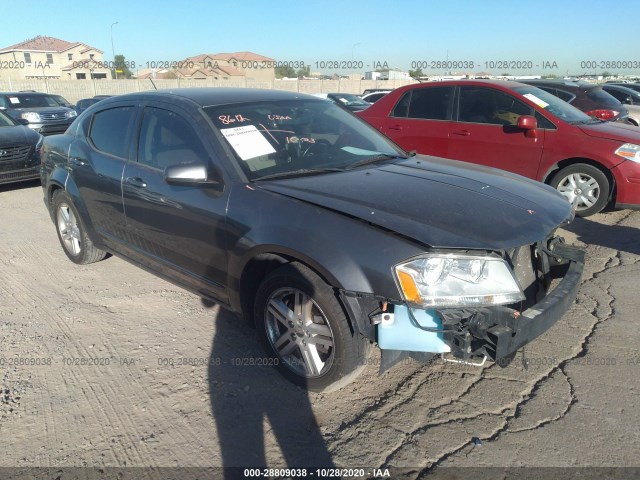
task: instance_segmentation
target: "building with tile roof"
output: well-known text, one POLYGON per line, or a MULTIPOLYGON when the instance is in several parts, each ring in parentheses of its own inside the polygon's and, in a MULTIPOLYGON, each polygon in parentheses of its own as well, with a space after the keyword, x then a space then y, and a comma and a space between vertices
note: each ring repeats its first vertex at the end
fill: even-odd
POLYGON ((243 79, 261 81, 273 81, 275 77, 275 60, 271 58, 254 53, 246 52, 206 54, 201 54, 189 57, 176 63, 178 68, 170 70, 146 70, 138 72, 137 78, 176 78, 197 80, 202 79, 225 80, 243 79))
POLYGON ((15 80, 41 78, 69 80, 76 80, 95 78, 110 78, 109 65, 103 59, 103 51, 80 42, 71 42, 53 37, 45 36, 37 36, 8 47, 0 48, 0 63, 3 67, 0 71, 0 79, 6 79, 10 78, 15 80))

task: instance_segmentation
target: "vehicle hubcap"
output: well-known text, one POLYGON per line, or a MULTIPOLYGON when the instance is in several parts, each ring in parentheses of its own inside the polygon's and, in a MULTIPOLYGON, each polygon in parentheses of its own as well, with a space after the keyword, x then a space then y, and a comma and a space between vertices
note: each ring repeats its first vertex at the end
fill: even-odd
POLYGON ((71 208, 65 203, 59 205, 57 217, 58 230, 62 239, 65 249, 75 257, 81 253, 80 233, 77 220, 71 208))
POLYGON ((594 205, 598 200, 600 193, 600 189, 597 180, 586 174, 576 173, 567 176, 561 180, 557 187, 558 191, 567 198, 570 203, 575 206, 578 211, 587 209, 594 205))
POLYGON ((274 292, 269 298, 265 312, 266 322, 266 331, 270 343, 282 361, 297 374, 309 378, 318 377, 325 373, 330 368, 334 358, 334 336, 326 317, 318 305, 311 297, 296 289, 290 288, 283 288, 274 292))

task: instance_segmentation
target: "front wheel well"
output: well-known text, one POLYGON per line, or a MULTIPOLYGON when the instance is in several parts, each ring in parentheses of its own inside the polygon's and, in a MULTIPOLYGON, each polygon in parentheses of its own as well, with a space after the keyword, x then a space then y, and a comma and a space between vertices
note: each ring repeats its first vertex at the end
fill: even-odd
POLYGON ((549 170, 543 180, 543 183, 550 185, 555 175, 561 170, 572 165, 581 163, 590 165, 602 171, 609 181, 610 188, 609 201, 613 200, 615 198, 616 190, 615 178, 609 169, 597 161, 586 158, 575 157, 562 160, 556 163, 554 167, 549 170))
MULTIPOLYGON (((308 268, 321 278, 322 280, 333 288, 337 288, 334 281, 332 281, 318 269, 294 256, 278 253, 262 253, 257 255, 247 262, 240 277, 239 288, 240 304, 242 312, 242 316, 252 325, 254 324, 253 311, 255 297, 258 290, 263 281, 271 272, 284 265, 294 263, 298 263, 308 268)), ((353 330, 352 320, 348 314, 347 318, 350 323, 350 328, 353 330)))

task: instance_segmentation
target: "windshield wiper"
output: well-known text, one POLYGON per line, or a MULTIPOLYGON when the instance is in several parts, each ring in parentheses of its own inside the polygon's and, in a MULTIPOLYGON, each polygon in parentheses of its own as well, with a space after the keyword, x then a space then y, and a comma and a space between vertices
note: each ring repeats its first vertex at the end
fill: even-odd
POLYGON ((254 181, 279 178, 293 177, 334 172, 343 172, 344 170, 340 168, 318 168, 316 169, 301 169, 292 171, 275 173, 259 177, 253 180, 254 181))
POLYGON ((365 165, 375 163, 382 161, 395 159, 398 158, 408 158, 402 156, 386 154, 379 154, 377 155, 371 156, 358 161, 352 164, 345 168, 345 170, 349 170, 365 165))

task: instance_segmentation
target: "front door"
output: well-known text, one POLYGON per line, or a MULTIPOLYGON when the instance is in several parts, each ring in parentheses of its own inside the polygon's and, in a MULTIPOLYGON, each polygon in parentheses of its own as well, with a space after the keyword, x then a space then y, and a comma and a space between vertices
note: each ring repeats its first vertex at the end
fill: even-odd
POLYGON ((506 170, 535 179, 542 155, 544 140, 544 130, 538 129, 535 137, 527 136, 525 131, 516 127, 517 119, 523 115, 535 115, 534 109, 509 94, 494 88, 481 86, 459 86, 457 121, 452 123, 450 133, 449 158, 470 162, 506 170))
POLYGON ((123 201, 128 229, 132 234, 135 247, 143 257, 157 269, 169 268, 168 273, 196 289, 223 301, 227 301, 226 288, 227 255, 225 214, 228 192, 222 185, 169 185, 164 178, 164 169, 170 165, 197 163, 205 164, 209 169, 214 168, 212 158, 198 135, 197 130, 185 114, 174 107, 149 107, 143 110, 135 158, 125 166, 122 185, 123 201))

